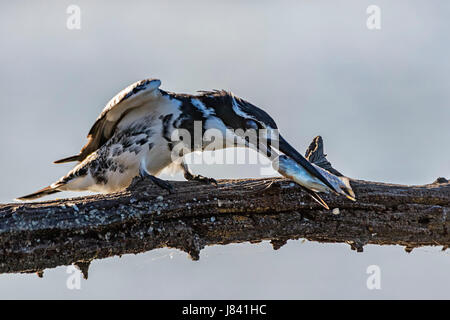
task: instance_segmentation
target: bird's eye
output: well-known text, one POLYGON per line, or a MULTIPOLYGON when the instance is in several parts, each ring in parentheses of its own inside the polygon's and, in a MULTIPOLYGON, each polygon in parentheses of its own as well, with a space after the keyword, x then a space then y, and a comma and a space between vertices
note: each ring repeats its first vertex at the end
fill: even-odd
POLYGON ((246 122, 246 128, 249 129, 255 129, 257 130, 259 128, 257 123, 253 120, 247 119, 246 122))

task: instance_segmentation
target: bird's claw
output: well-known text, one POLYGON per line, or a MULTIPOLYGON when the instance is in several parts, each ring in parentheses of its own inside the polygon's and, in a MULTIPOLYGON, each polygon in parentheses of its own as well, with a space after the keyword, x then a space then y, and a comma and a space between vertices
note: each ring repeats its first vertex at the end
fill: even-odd
POLYGON ((174 193, 174 187, 169 182, 158 178, 152 175, 148 175, 148 176, 154 184, 163 189, 168 191, 170 194, 174 193))
POLYGON ((156 184, 163 189, 167 190, 170 194, 174 193, 174 189, 173 185, 166 181, 159 179, 159 181, 154 183, 156 184))
POLYGON ((211 178, 205 177, 201 175, 195 175, 191 180, 197 181, 203 184, 212 184, 216 186, 218 185, 217 181, 213 178, 211 178))

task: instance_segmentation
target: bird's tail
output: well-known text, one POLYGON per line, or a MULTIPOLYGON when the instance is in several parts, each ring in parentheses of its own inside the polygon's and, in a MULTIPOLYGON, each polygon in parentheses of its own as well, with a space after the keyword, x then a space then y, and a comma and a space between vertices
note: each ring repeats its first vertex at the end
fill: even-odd
POLYGON ((57 186, 51 185, 52 186, 48 186, 38 191, 31 194, 26 195, 15 199, 15 200, 22 201, 31 200, 43 197, 44 196, 56 193, 61 192, 58 188, 57 186))
POLYGON ((57 164, 71 162, 76 161, 80 161, 80 154, 76 155, 68 157, 54 161, 53 163, 57 164))

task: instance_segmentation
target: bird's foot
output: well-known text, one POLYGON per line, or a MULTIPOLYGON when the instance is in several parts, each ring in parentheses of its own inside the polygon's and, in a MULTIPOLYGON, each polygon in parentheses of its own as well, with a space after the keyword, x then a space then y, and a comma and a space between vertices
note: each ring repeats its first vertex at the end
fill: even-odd
POLYGON ((174 191, 174 187, 170 183, 166 181, 156 177, 152 175, 149 175, 150 180, 155 184, 161 188, 166 190, 170 193, 173 193, 174 191))
POLYGON ((216 186, 217 186, 217 182, 214 178, 210 178, 200 175, 188 175, 184 177, 190 181, 197 181, 203 184, 212 184, 216 186))
POLYGON ((167 192, 172 193, 174 192, 174 188, 170 183, 166 181, 156 177, 143 170, 140 170, 140 176, 142 180, 148 178, 155 184, 159 187, 163 189, 169 191, 167 192))

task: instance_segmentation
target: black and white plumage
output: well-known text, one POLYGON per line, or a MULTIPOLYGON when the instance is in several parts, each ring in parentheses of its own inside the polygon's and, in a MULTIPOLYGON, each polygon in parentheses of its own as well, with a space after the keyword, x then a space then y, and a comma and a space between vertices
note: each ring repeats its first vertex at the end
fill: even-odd
MULTIPOLYGON (((167 167, 173 165, 172 151, 173 145, 172 134, 175 129, 186 129, 194 137, 194 121, 200 121, 202 125, 202 132, 212 128, 224 133, 225 140, 237 138, 228 132, 238 129, 278 129, 275 122, 266 112, 227 91, 202 91, 195 95, 170 93, 160 89, 161 82, 157 79, 146 79, 134 83, 117 94, 105 107, 90 130, 87 143, 77 155, 55 161, 55 163, 78 161, 77 165, 63 177, 51 185, 35 193, 19 198, 19 200, 35 199, 50 194, 62 191, 76 191, 113 192, 122 190, 130 184, 133 178, 139 175, 150 178, 161 187, 171 190, 171 184, 154 177, 167 167)), ((336 191, 324 176, 279 135, 279 150, 293 160, 332 191, 336 191)), ((183 162, 177 166, 184 171, 186 179, 194 179, 204 182, 214 182, 214 180, 192 174, 183 162)), ((191 151, 201 151, 205 148, 191 143, 191 151)), ((268 144, 264 152, 276 152, 268 144)))

